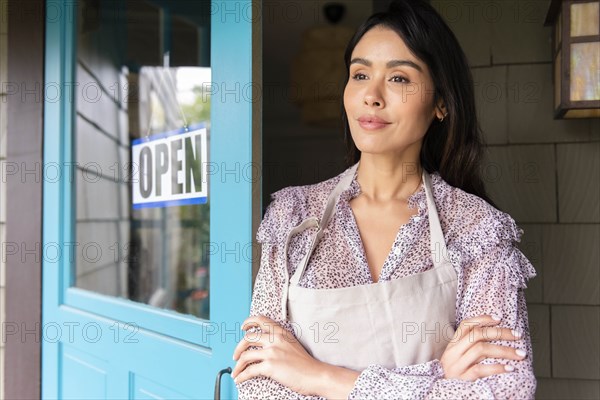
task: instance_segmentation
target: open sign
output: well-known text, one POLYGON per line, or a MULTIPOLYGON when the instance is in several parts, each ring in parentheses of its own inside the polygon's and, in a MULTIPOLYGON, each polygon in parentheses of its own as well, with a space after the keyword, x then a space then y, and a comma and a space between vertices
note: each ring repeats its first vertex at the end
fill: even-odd
POLYGON ((202 127, 191 131, 182 130, 158 134, 142 139, 137 139, 132 142, 132 161, 137 170, 137 179, 132 179, 133 209, 153 207, 161 207, 207 203, 208 185, 206 174, 207 152, 207 133, 206 128, 202 127))

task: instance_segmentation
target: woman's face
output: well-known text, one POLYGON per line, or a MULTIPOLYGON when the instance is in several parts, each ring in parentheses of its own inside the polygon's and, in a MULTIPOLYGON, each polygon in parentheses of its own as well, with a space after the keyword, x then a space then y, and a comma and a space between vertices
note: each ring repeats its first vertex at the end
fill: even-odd
POLYGON ((344 104, 352 137, 357 147, 362 153, 385 154, 399 154, 411 149, 419 153, 423 138, 434 117, 441 118, 443 113, 434 106, 434 85, 427 66, 413 55, 398 34, 388 28, 377 26, 365 33, 352 52, 349 75, 344 94, 344 104))

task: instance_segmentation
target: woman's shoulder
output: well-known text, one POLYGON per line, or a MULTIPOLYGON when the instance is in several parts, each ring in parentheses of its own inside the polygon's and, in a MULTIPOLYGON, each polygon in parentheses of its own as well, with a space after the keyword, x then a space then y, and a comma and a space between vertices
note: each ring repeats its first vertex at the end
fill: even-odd
POLYGON ((501 272, 515 288, 526 288, 528 280, 536 276, 536 272, 532 264, 516 246, 524 232, 509 214, 496 208, 480 197, 450 185, 437 174, 435 187, 441 202, 436 199, 436 206, 441 208, 440 217, 449 251, 455 253, 463 266, 472 265, 472 273, 488 276, 495 271, 501 272), (478 262, 485 259, 490 254, 500 258, 496 264, 492 265, 478 262))
POLYGON ((521 240, 523 232, 511 215, 498 209, 480 197, 449 184, 437 173, 432 175, 434 195, 446 237, 447 242, 467 243, 471 246, 477 246, 483 249, 501 244, 514 244, 521 240))
POLYGON ((259 227, 257 234, 257 240, 260 242, 277 242, 285 239, 287 232, 306 218, 310 216, 316 216, 321 214, 329 195, 345 171, 333 177, 317 183, 304 185, 288 186, 278 190, 271 194, 271 201, 267 208, 263 219, 259 227))

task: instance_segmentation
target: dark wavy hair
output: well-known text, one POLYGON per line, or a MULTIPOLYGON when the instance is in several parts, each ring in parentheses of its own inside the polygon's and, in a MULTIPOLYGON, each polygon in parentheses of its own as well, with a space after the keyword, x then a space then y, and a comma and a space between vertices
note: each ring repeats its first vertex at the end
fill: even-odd
MULTIPOLYGON (((420 155, 421 165, 429 172, 438 172, 443 179, 451 185, 478 196, 495 206, 486 193, 484 183, 481 177, 481 163, 484 145, 476 115, 473 80, 467 59, 454 34, 433 7, 424 0, 401 0, 392 2, 387 11, 373 14, 357 30, 345 49, 346 83, 349 78, 349 71, 352 52, 365 33, 374 27, 381 26, 391 29, 399 35, 413 54, 427 65, 435 87, 434 104, 441 98, 448 113, 442 123, 435 118, 424 137, 420 155)), ((360 153, 351 136, 342 96, 342 120, 347 151, 347 161, 350 166, 360 160, 360 153)))

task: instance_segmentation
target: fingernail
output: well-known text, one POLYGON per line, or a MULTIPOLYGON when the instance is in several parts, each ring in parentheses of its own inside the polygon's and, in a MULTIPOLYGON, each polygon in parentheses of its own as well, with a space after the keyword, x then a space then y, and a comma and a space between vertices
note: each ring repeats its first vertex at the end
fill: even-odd
POLYGON ((496 314, 491 314, 492 319, 496 321, 500 321, 501 319, 501 317, 496 314))
POLYGON ((505 365, 504 367, 505 371, 511 372, 514 371, 514 367, 511 365, 505 365))
POLYGON ((520 338, 522 334, 517 330, 511 330, 511 332, 513 335, 514 336, 518 338, 520 338))
POLYGON ((521 357, 523 357, 527 355, 526 351, 521 349, 517 349, 516 352, 516 354, 521 357))

